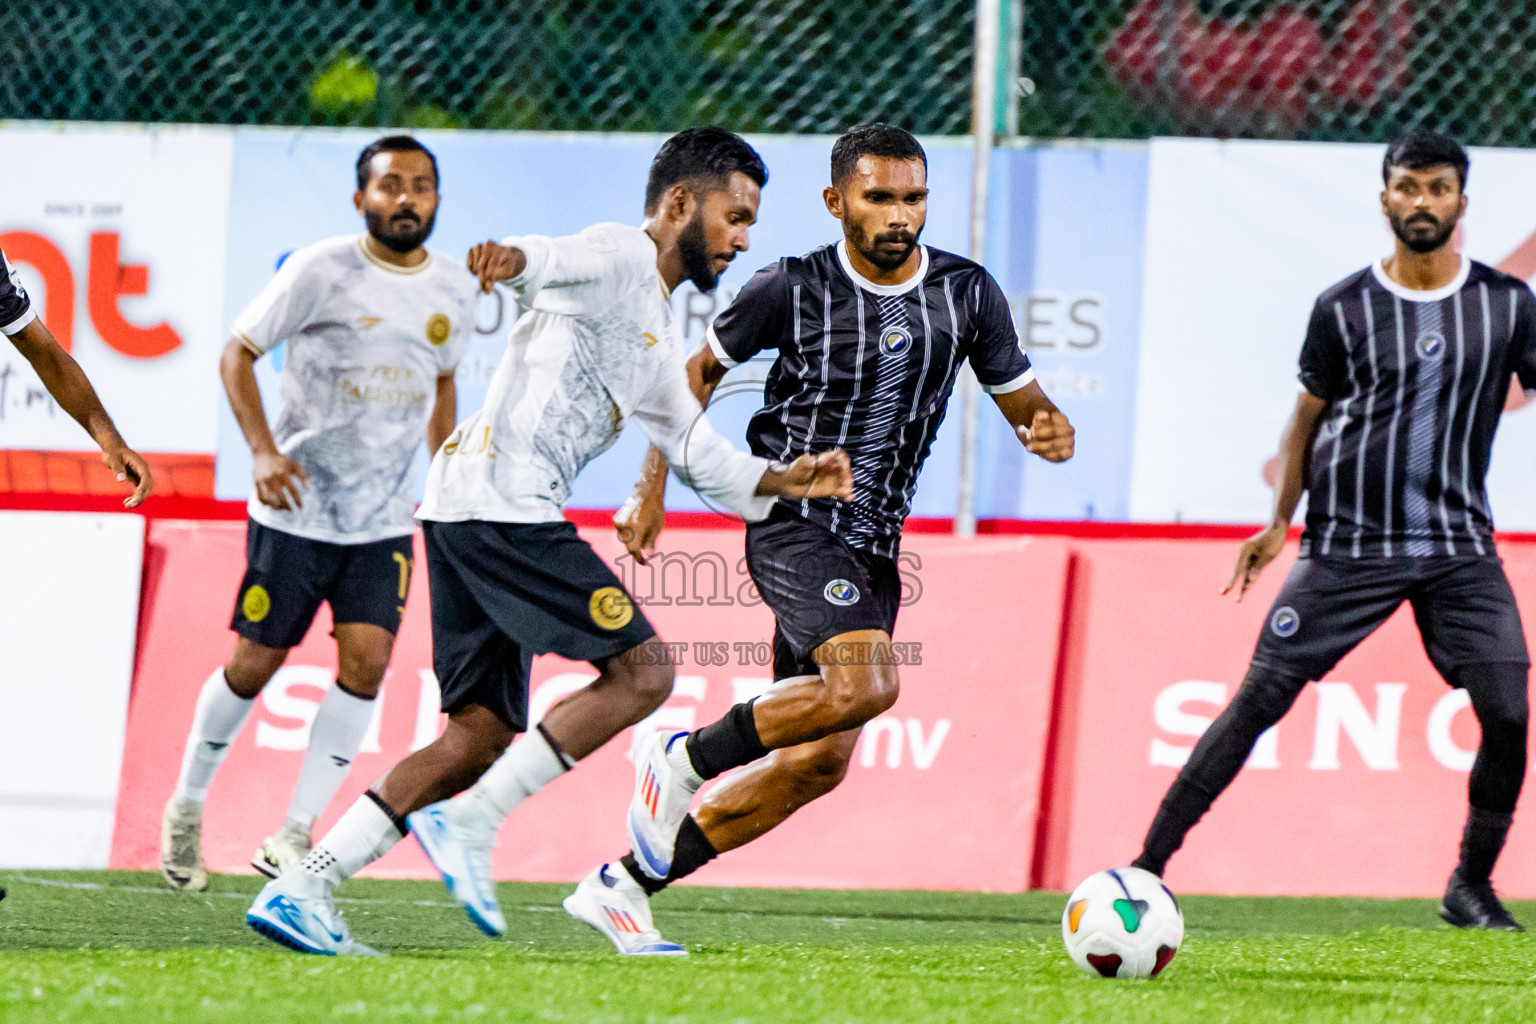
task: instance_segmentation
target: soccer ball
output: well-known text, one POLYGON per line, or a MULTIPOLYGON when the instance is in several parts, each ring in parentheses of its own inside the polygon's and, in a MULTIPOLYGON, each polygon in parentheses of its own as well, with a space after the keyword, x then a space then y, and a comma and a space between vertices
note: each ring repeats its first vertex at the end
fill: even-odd
POLYGON ((1156 978, 1173 958, 1183 938, 1183 917, 1173 894, 1156 875, 1138 868, 1122 868, 1097 873, 1080 884, 1071 895, 1062 918, 1062 937, 1070 957, 1083 971, 1109 978, 1156 978))

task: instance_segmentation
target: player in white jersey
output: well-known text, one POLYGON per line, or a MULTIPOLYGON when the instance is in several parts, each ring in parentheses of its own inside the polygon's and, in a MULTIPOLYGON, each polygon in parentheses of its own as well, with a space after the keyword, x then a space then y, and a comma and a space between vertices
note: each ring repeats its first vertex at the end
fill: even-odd
POLYGON ((410 137, 393 135, 370 144, 358 158, 356 204, 367 233, 328 239, 293 252, 259 296, 238 316, 220 366, 226 392, 254 457, 254 490, 249 505, 246 570, 230 627, 239 635, 230 661, 206 680, 198 701, 177 787, 164 812, 161 873, 175 888, 201 890, 209 884, 200 844, 202 809, 210 783, 249 714, 254 700, 309 629, 322 601, 330 603, 340 667, 312 723, 309 745, 284 824, 260 847, 251 863, 272 878, 309 852, 311 826, 345 778, 366 732, 404 610, 412 570, 415 454, 423 438, 435 453, 455 421, 454 372, 473 330, 477 283, 462 265, 424 249, 439 203, 437 161, 410 137), (254 362, 286 340, 280 415, 269 430, 253 369, 254 362))
MULTIPOLYGON (((658 707, 670 693, 674 670, 665 647, 614 574, 562 516, 572 482, 585 464, 615 442, 626 419, 635 418, 683 481, 750 520, 765 517, 776 496, 851 495, 851 471, 843 451, 806 455, 786 466, 739 452, 713 431, 689 388, 668 292, 686 278, 707 292, 747 241, 767 172, 752 147, 722 128, 691 129, 667 141, 651 166, 642 227, 602 223, 571 237, 522 236, 475 247, 469 261, 487 290, 499 281, 515 293, 522 309, 483 409, 461 424, 434 460, 421 510, 430 578, 435 666, 449 723, 440 739, 400 762, 357 802, 304 860, 264 889, 246 916, 254 930, 292 949, 315 953, 359 952, 331 899, 336 886, 397 843, 410 827, 478 926, 491 935, 505 930, 488 873, 496 826, 511 807, 658 707), (526 730, 530 659, 543 652, 591 662, 601 674, 591 685, 563 700, 487 775, 515 734, 526 730), (485 782, 459 800, 447 800, 483 778, 485 782)), ((649 913, 629 923, 643 944, 649 913)))

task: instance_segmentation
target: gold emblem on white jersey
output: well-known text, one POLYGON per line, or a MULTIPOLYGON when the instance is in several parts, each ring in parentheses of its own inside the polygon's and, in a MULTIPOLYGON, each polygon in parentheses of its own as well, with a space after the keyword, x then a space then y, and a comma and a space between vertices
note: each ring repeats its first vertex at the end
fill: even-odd
POLYGON ((451 324, 448 316, 442 313, 434 313, 428 320, 426 326, 426 336, 428 341, 435 346, 440 346, 446 343, 451 333, 451 324))

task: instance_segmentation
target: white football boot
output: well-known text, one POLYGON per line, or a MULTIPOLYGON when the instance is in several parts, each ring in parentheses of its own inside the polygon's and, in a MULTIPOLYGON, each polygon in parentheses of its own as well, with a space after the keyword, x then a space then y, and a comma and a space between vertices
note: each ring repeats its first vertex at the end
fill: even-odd
POLYGON ((508 927, 498 902, 490 866, 497 833, 474 814, 467 801, 460 799, 433 804, 406 816, 410 830, 445 883, 451 896, 463 907, 473 923, 486 935, 494 938, 504 935, 508 927))
POLYGON ((209 884, 209 877, 201 855, 201 836, 202 806, 189 801, 178 801, 174 795, 166 806, 162 821, 160 864, 163 877, 175 889, 189 891, 205 891, 209 884))
POLYGON ((638 884, 621 865, 603 864, 586 877, 563 902, 563 907, 570 916, 587 924, 608 938, 622 955, 647 956, 687 956, 687 951, 682 945, 662 939, 654 925, 647 896, 638 884))
POLYGON ((323 879, 301 868, 295 868, 265 885, 246 914, 246 922, 253 930, 272 941, 297 952, 324 955, 381 956, 377 951, 352 939, 348 928, 334 904, 329 886, 323 879))
POLYGON ((665 880, 671 868, 677 833, 703 780, 694 770, 687 753, 685 741, 688 732, 657 733, 636 758, 636 783, 626 822, 627 832, 635 859, 644 873, 657 880, 665 880))
POLYGON ((313 848, 311 828, 286 820, 284 825, 272 836, 267 839, 252 857, 251 864, 256 870, 273 879, 277 878, 291 867, 297 865, 313 848))

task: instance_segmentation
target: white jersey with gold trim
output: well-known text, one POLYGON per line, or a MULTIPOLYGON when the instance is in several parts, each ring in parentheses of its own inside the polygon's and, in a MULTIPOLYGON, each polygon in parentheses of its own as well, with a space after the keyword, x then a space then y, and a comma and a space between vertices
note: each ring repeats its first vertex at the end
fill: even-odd
POLYGON ((713 430, 688 386, 681 341, 656 264, 656 244, 640 228, 607 222, 562 239, 528 235, 504 240, 524 252, 528 263, 520 276, 506 283, 524 311, 512 329, 506 353, 493 378, 483 408, 462 423, 434 459, 418 519, 444 521, 552 522, 561 520, 574 480, 584 466, 616 442, 626 420, 635 419, 686 485, 750 521, 765 518, 774 500, 754 495, 768 461, 740 452, 713 430))
POLYGON ((306 538, 353 545, 410 534, 413 530, 414 483, 412 466, 434 405, 437 377, 454 371, 473 333, 477 282, 460 262, 433 252, 417 267, 400 268, 376 259, 366 248, 362 235, 329 238, 293 252, 266 287, 235 320, 234 333, 256 356, 289 342, 282 377, 282 406, 272 433, 280 451, 303 467, 310 479, 299 511, 273 510, 250 497, 249 516, 267 526, 306 538))

